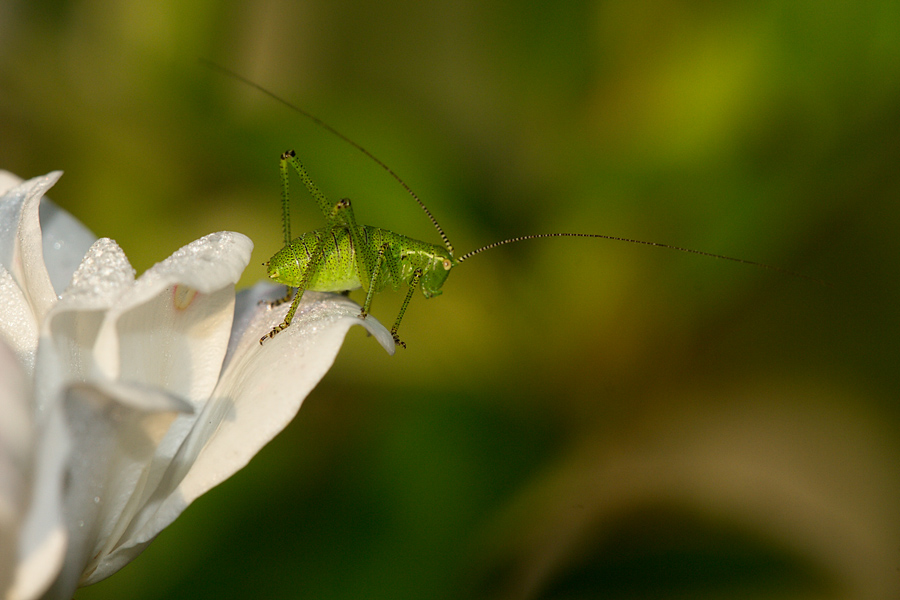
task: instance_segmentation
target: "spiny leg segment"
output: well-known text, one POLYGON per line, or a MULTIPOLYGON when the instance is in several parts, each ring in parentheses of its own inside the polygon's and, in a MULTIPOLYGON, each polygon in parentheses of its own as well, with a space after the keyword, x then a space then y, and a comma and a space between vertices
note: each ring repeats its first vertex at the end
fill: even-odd
POLYGON ((395 344, 406 348, 406 344, 399 339, 398 330, 403 317, 413 294, 417 288, 419 281, 423 274, 422 269, 416 269, 410 282, 410 286, 402 305, 397 318, 391 329, 391 334, 394 340, 395 344))
POLYGON ((369 282, 366 297, 363 305, 359 317, 365 319, 369 311, 375 290, 377 279, 380 275, 385 259, 385 254, 388 249, 388 244, 384 243, 380 247, 376 256, 375 262, 369 282))
MULTIPOLYGON (((289 205, 289 182, 288 163, 293 167, 311 195, 316 199, 326 219, 326 225, 330 231, 336 227, 340 227, 344 220, 340 218, 340 213, 346 209, 350 209, 349 200, 343 199, 332 207, 325 195, 319 190, 295 155, 294 151, 290 150, 282 154, 280 162, 282 185, 283 229, 285 240, 285 247, 289 247, 291 243, 289 205)), ((261 345, 268 339, 272 338, 289 326, 298 307, 304 291, 310 280, 312 275, 317 272, 324 257, 326 245, 324 240, 320 239, 293 297, 290 307, 282 323, 275 327, 267 334, 259 339, 261 345)), ((288 292, 286 296, 269 304, 270 308, 286 302, 291 296, 292 288, 288 285, 288 292)))

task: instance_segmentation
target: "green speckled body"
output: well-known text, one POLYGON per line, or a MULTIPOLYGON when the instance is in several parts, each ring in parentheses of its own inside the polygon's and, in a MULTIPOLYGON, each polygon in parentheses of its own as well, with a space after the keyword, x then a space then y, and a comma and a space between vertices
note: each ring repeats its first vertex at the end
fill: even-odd
POLYGON ((332 204, 312 181, 292 150, 282 154, 280 163, 283 191, 282 200, 284 247, 266 263, 269 278, 289 286, 286 297, 269 304, 274 306, 282 302, 292 302, 283 321, 260 339, 260 344, 289 327, 305 290, 324 292, 341 292, 362 288, 367 292, 359 317, 366 319, 375 293, 389 286, 396 290, 406 284, 407 293, 391 331, 395 344, 405 347, 397 332, 401 321, 415 289, 419 287, 426 298, 437 296, 450 271, 458 262, 453 258, 451 246, 439 228, 445 247, 416 240, 380 228, 357 225, 350 200, 345 198, 332 204), (310 193, 316 200, 325 218, 325 226, 293 239, 290 234, 288 166, 293 167, 310 193))
POLYGON ((452 245, 432 214, 411 189, 388 167, 359 145, 338 134, 385 169, 409 192, 430 219, 444 243, 443 247, 413 239, 380 228, 357 225, 350 200, 345 198, 335 203, 330 202, 311 179, 293 151, 283 153, 280 160, 284 246, 267 264, 269 278, 288 286, 287 295, 269 305, 290 301, 291 305, 282 322, 260 339, 260 345, 289 326, 305 290, 325 292, 339 292, 365 288, 366 296, 359 317, 366 319, 375 293, 389 286, 396 290, 406 283, 407 293, 391 331, 395 344, 405 347, 397 332, 413 293, 418 286, 427 299, 438 295, 451 269, 474 255, 506 244, 542 238, 597 238, 660 247, 743 263, 780 271, 796 276, 807 277, 797 273, 757 262, 664 244, 599 234, 579 233, 541 233, 516 237, 492 243, 455 258, 452 245), (317 203, 325 219, 325 227, 292 239, 290 233, 289 166, 293 168, 317 203))
POLYGON ((337 292, 353 290, 363 287, 368 291, 370 282, 374 292, 378 292, 390 287, 396 291, 404 284, 409 285, 413 282, 415 270, 421 269, 420 287, 426 298, 437 296, 450 271, 443 265, 452 259, 445 248, 410 238, 387 230, 369 226, 357 226, 357 233, 362 242, 363 261, 360 265, 348 228, 322 228, 301 235, 273 256, 268 265, 268 276, 275 281, 293 287, 299 287, 320 244, 325 244, 324 257, 317 268, 308 274, 304 289, 321 292, 337 292), (384 246, 384 266, 373 281, 371 277, 378 252, 384 246), (364 265, 368 273, 359 272, 364 265))

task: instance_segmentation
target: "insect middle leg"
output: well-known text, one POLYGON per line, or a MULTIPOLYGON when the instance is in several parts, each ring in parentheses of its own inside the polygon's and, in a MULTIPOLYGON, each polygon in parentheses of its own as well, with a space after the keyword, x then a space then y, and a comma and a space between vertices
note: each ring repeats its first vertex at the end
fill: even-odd
POLYGON ((284 297, 278 298, 274 300, 268 301, 261 300, 259 304, 265 303, 269 308, 273 308, 285 303, 291 301, 295 291, 293 287, 289 286, 286 286, 286 293, 284 297))
MULTIPOLYGON (((361 319, 365 319, 369 311, 374 294, 378 285, 377 285, 385 259, 386 253, 389 249, 388 243, 384 243, 380 247, 376 256, 374 265, 371 271, 371 274, 368 280, 367 291, 365 300, 359 316, 361 319)), ((360 273, 361 277, 364 274, 360 273)))
MULTIPOLYGON (((372 269, 365 300, 359 316, 365 319, 369 311, 375 291, 379 289, 384 285, 380 280, 383 268, 387 266, 391 281, 400 282, 400 267, 391 249, 390 242, 384 242, 380 246, 372 269)), ((405 344, 398 338, 397 329, 408 304, 422 274, 421 269, 417 269, 409 283, 410 287, 403 304, 398 318, 391 331, 395 344, 406 348, 405 344)))
POLYGON ((367 294, 361 317, 365 318, 371 303, 374 283, 374 292, 381 289, 379 276, 375 272, 381 273, 381 262, 387 262, 391 276, 398 282, 399 269, 396 265, 388 241, 380 244, 375 240, 370 240, 365 228, 361 228, 357 224, 351 202, 347 197, 338 202, 331 218, 343 225, 347 228, 354 250, 359 279, 367 294))

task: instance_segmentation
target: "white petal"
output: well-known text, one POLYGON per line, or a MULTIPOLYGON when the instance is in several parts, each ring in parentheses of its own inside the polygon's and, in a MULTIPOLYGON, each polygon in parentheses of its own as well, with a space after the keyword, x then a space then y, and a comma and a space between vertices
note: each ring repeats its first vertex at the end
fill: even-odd
POLYGON ((39 324, 57 298, 44 263, 39 215, 40 201, 44 194, 61 177, 61 172, 57 171, 44 176, 32 179, 8 191, 0 200, 0 262, 9 272, 22 290, 36 319, 39 324))
POLYGON ((29 377, 33 375, 36 351, 38 343, 38 326, 24 293, 6 268, 0 265, 0 340, 6 343, 15 353, 20 363, 29 377))
POLYGON ((273 311, 255 303, 262 295, 272 299, 281 293, 283 287, 261 284, 240 299, 241 310, 236 317, 243 327, 238 330, 237 341, 219 384, 197 419, 193 429, 183 443, 153 498, 149 499, 143 515, 136 521, 129 540, 116 549, 85 583, 97 581, 113 573, 139 553, 161 530, 175 519, 192 501, 242 468, 254 455, 292 420, 304 399, 332 364, 348 329, 354 325, 363 325, 392 354, 394 350, 394 342, 389 332, 370 315, 364 322, 358 318, 359 306, 343 296, 307 292, 290 327, 261 347, 258 340, 282 319, 289 306, 285 305, 273 311))
POLYGON ((84 310, 103 309, 111 307, 120 296, 133 285, 135 272, 124 253, 114 240, 102 238, 92 243, 72 276, 59 310, 68 310, 75 309, 84 310))
POLYGON ((70 279, 87 251, 97 238, 92 232, 66 211, 59 207, 45 197, 40 205, 40 220, 42 235, 42 246, 44 262, 56 294, 60 295, 69 283, 70 279))
POLYGON ((20 529, 27 513, 31 489, 31 470, 34 458, 34 435, 28 398, 29 393, 25 375, 13 351, 0 341, 0 431, 0 597, 6 598, 7 590, 12 587, 16 568, 19 561, 18 546, 20 529))
POLYGON ((118 383, 101 386, 77 383, 66 390, 64 404, 66 419, 72 442, 71 459, 65 492, 65 514, 70 537, 64 567, 48 596, 57 598, 70 598, 81 579, 117 540, 120 532, 127 528, 150 474, 149 467, 159 444, 179 412, 191 409, 187 404, 156 390, 118 383))
POLYGON ((114 305, 115 301, 134 284, 134 271, 121 249, 111 240, 105 238, 96 241, 90 248, 74 275, 64 295, 49 312, 44 323, 42 340, 39 347, 38 371, 36 376, 35 404, 38 411, 46 410, 50 403, 55 402, 64 387, 71 381, 87 381, 94 371, 93 349, 107 309, 114 305))
MULTIPOLYGON (((206 426, 215 425, 219 428, 208 433, 209 441, 181 487, 182 495, 191 501, 238 470, 293 419, 303 400, 332 365, 348 329, 354 325, 364 326, 391 355, 396 349, 391 335, 371 314, 364 320, 359 319, 359 306, 344 296, 311 292, 306 292, 290 326, 261 347, 258 340, 283 319, 288 309, 287 303, 271 311, 265 306, 256 306, 251 320, 243 332, 209 404, 223 404, 218 408, 207 407, 207 412, 225 417, 219 425, 211 418, 206 426)), ((250 297, 258 296, 274 286, 257 285, 251 292, 250 297)), ((275 295, 269 290, 268 299, 279 296, 282 288, 275 287, 275 295)))
POLYGON ((39 597, 55 579, 64 561, 67 545, 67 532, 63 518, 62 501, 64 482, 63 474, 69 454, 69 440, 60 407, 56 405, 43 419, 41 423, 35 423, 35 436, 37 440, 36 457, 32 467, 33 472, 32 491, 28 514, 23 522, 19 540, 19 563, 12 597, 21 600, 39 597))
MULTIPOLYGON (((48 199, 39 200, 39 221, 41 234, 41 244, 43 259, 55 292, 58 296, 68 283, 71 276, 87 249, 96 238, 89 230, 76 219, 48 199)), ((0 194, 10 196, 0 201, 0 262, 8 268, 12 261, 15 233, 22 213, 21 206, 25 196, 12 190, 22 184, 22 180, 9 172, 0 170, 0 194)), ((52 174, 45 177, 34 179, 25 184, 44 188, 41 194, 58 178, 58 174, 52 174)))
MULTIPOLYGON (((225 232, 206 237, 184 248, 150 270, 118 298, 100 328, 94 354, 95 361, 101 367, 92 379, 99 380, 99 375, 165 391, 171 395, 185 398, 199 409, 208 398, 218 379, 231 330, 234 301, 233 285, 248 262, 252 243, 243 235, 225 232)), ((86 572, 91 581, 98 580, 121 567, 141 550, 129 551, 125 538, 138 527, 131 521, 161 486, 171 491, 175 487, 164 481, 173 458, 196 421, 196 414, 182 414, 167 426, 166 433, 157 440, 153 455, 146 458, 141 483, 132 489, 127 505, 119 508, 114 524, 100 519, 96 528, 108 542, 91 552, 92 561, 86 572), (124 545, 126 550, 116 552, 114 561, 106 555, 124 545)), ((75 275, 72 292, 77 291, 80 274, 75 275)))
POLYGON ((233 320, 234 285, 249 260, 253 242, 239 233, 222 232, 209 235, 183 248, 145 273, 119 300, 110 312, 98 336, 95 352, 96 365, 104 377, 161 387, 172 394, 199 404, 208 397, 218 379, 233 320))

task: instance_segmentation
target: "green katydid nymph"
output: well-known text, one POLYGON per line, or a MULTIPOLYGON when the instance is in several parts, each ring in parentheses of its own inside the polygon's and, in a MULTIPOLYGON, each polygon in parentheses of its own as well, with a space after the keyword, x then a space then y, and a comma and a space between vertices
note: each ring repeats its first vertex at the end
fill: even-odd
POLYGON ((532 239, 552 237, 590 237, 655 246, 748 264, 781 271, 786 270, 752 261, 658 243, 598 234, 576 233, 550 233, 527 235, 496 242, 456 257, 451 243, 437 221, 414 192, 387 167, 365 150, 358 147, 387 170, 404 186, 426 213, 443 241, 443 245, 421 241, 377 227, 357 225, 349 198, 332 204, 314 183, 293 151, 285 152, 281 158, 284 246, 265 264, 270 279, 288 286, 288 294, 271 305, 292 301, 284 321, 260 339, 260 344, 289 327, 305 290, 324 292, 344 292, 361 288, 367 293, 359 316, 364 320, 368 315, 374 294, 390 286, 395 290, 407 287, 407 292, 391 331, 395 344, 406 347, 399 337, 398 329, 412 297, 418 288, 427 299, 440 295, 450 270, 474 255, 502 245, 532 239), (325 227, 291 238, 289 215, 289 166, 295 170, 311 195, 316 199, 325 218, 325 227))
POLYGON ((282 206, 284 245, 266 264, 269 278, 288 287, 287 296, 269 304, 273 306, 290 301, 291 305, 283 321, 260 339, 260 345, 289 327, 305 290, 324 292, 344 292, 362 288, 366 295, 359 317, 364 320, 369 313, 374 294, 388 287, 398 290, 406 286, 407 292, 391 331, 395 344, 406 348, 397 331, 413 295, 418 288, 427 299, 438 295, 451 270, 474 255, 506 244, 539 238, 558 237, 598 238, 659 247, 752 265, 823 283, 819 280, 782 268, 748 260, 660 243, 592 233, 544 233, 520 236, 492 243, 457 257, 451 243, 433 215, 408 185, 384 163, 367 150, 316 117, 242 76, 214 63, 206 64, 253 87, 304 116, 354 147, 387 171, 414 199, 430 219, 443 243, 435 244, 417 240, 385 229, 357 224, 349 198, 333 203, 318 189, 293 151, 282 153, 280 164, 282 183, 282 206), (291 238, 289 212, 289 168, 295 171, 309 192, 316 200, 325 219, 325 227, 291 238))

